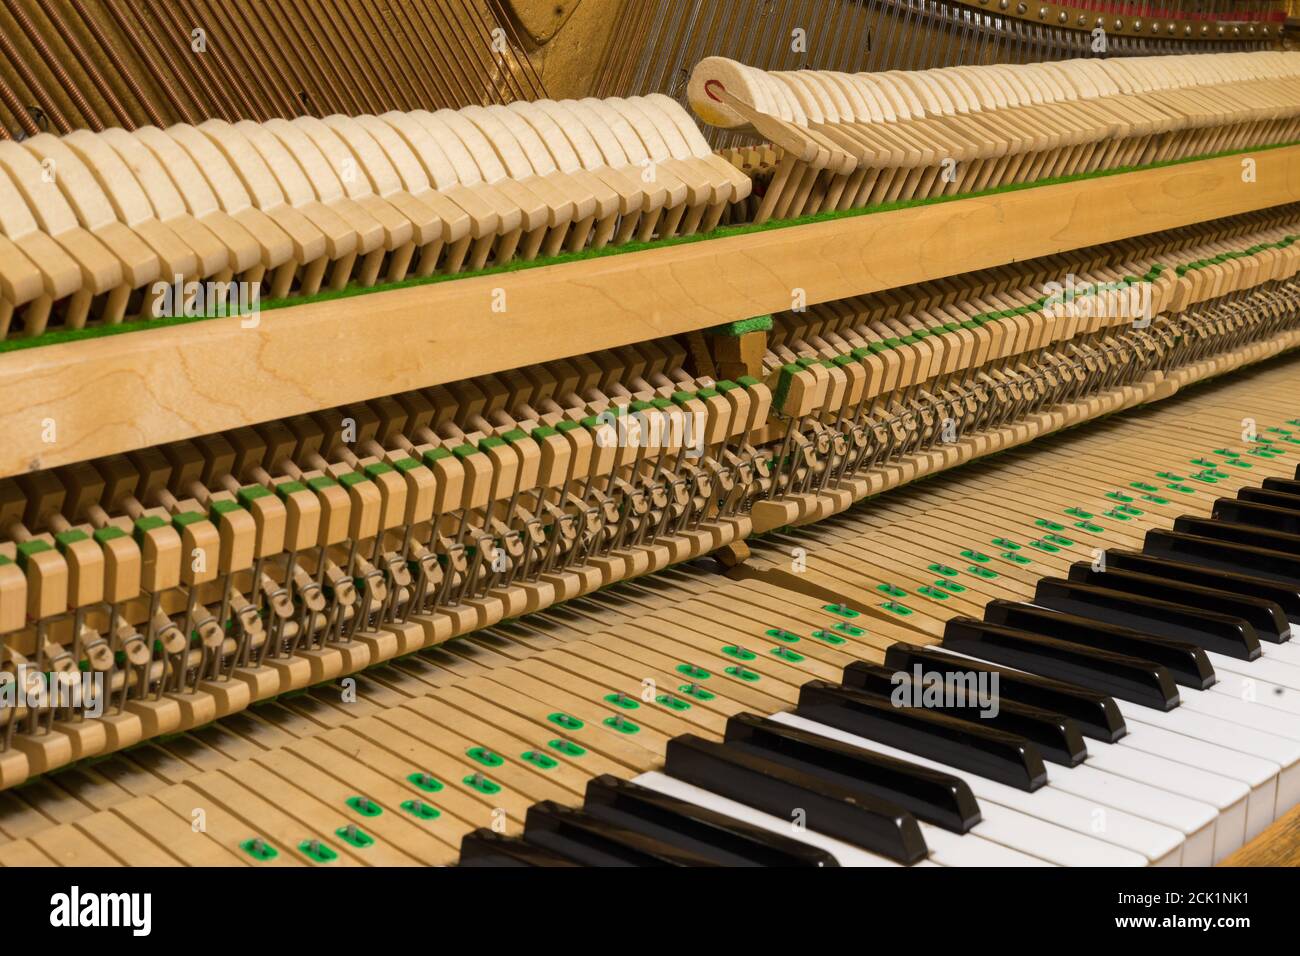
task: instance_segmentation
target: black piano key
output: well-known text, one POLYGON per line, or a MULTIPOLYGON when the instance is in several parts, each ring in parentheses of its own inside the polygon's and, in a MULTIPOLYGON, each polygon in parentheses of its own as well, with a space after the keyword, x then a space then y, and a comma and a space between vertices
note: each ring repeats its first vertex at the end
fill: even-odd
POLYGON ((1181 516, 1174 521, 1173 531, 1205 537, 1227 542, 1276 550, 1300 556, 1300 536, 1287 534, 1276 530, 1253 525, 1199 517, 1181 516))
POLYGON ((520 838, 506 836, 487 828, 481 828, 467 834, 462 838, 459 865, 465 867, 577 867, 579 863, 554 851, 530 844, 520 838))
POLYGON ((1290 625, 1281 607, 1271 601, 1242 595, 1220 588, 1212 588, 1139 573, 1123 571, 1109 567, 1101 573, 1085 563, 1078 563, 1071 567, 1069 577, 1071 581, 1122 591, 1242 618, 1250 623, 1260 639, 1278 643, 1290 630, 1290 625))
POLYGON ((1163 638, 1249 661, 1261 656, 1258 637, 1248 622, 1237 617, 1110 589, 1058 579, 1042 579, 1037 583, 1034 601, 1039 605, 1141 632, 1142 638, 1163 638))
POLYGON ((542 801, 529 808, 526 815, 524 841, 570 858, 585 866, 619 866, 642 867, 675 866, 715 866, 711 859, 665 841, 601 820, 582 811, 566 807, 552 801, 542 801))
MULTIPOLYGON (((977 698, 964 694, 969 678, 979 679, 978 672, 971 672, 966 682, 949 673, 937 675, 941 692, 951 685, 955 691, 951 703, 942 692, 938 704, 927 702, 921 705, 925 711, 943 714, 997 729, 1026 738, 1036 745, 1046 761, 1075 767, 1086 759, 1087 751, 1078 727, 1066 715, 1008 700, 998 695, 995 713, 981 708, 977 698), (969 702, 957 701, 957 695, 969 698, 969 702)), ((899 684, 903 680, 923 693, 924 685, 911 680, 912 672, 903 672, 860 661, 846 667, 842 681, 846 685, 892 702, 896 694, 904 690, 899 684)))
POLYGON ((871 740, 885 744, 1028 791, 1036 790, 1048 781, 1038 747, 1022 737, 936 713, 910 708, 895 707, 888 701, 852 688, 814 680, 802 687, 795 713, 871 740))
POLYGON ((1289 479, 1274 477, 1266 477, 1262 483, 1262 488, 1265 490, 1287 494, 1300 497, 1300 479, 1289 479))
POLYGON ((1268 487, 1266 480, 1264 488, 1247 487, 1239 489, 1237 496, 1239 500, 1252 503, 1264 504, 1294 512, 1300 512, 1300 494, 1268 487))
POLYGON ((1212 515, 1215 519, 1232 523, 1244 524, 1291 534, 1300 535, 1300 512, 1272 505, 1238 499, 1218 498, 1213 506, 1212 515))
POLYGON ((1212 686, 1216 680, 1213 668, 1202 649, 1190 643, 1166 638, 1076 613, 1069 609, 1054 606, 1038 607, 1026 603, 995 600, 985 606, 985 621, 1094 649, 1105 650, 1165 666, 1177 684, 1202 689, 1212 686))
MULTIPOLYGON (((1151 555, 1119 550, 1106 550, 1104 559, 1106 568, 1147 574, 1196 585, 1223 590, 1272 602, 1278 605, 1291 622, 1300 624, 1300 587, 1292 587, 1254 575, 1236 573, 1151 555)), ((1289 635, 1283 634, 1281 640, 1289 640, 1289 635)))
POLYGON ((664 772, 673 777, 791 823, 801 819, 810 831, 841 840, 908 866, 925 858, 929 852, 915 817, 904 809, 742 750, 688 733, 668 740, 664 772))
POLYGON ((968 785, 960 778, 827 738, 818 734, 750 714, 738 714, 728 720, 725 739, 728 744, 816 776, 824 776, 850 788, 861 788, 865 793, 901 807, 921 820, 958 833, 966 832, 981 820, 979 808, 968 785))
POLYGON ((1300 558, 1277 550, 1247 546, 1200 536, 1154 529, 1147 532, 1142 546, 1145 553, 1225 571, 1248 574, 1300 588, 1300 558))
POLYGON ((590 816, 690 850, 722 866, 834 867, 840 866, 834 855, 823 849, 729 817, 725 815, 610 775, 603 775, 590 781, 586 789, 584 809, 590 816))
POLYGON ((969 618, 954 618, 946 623, 943 646, 988 662, 1003 664, 1046 677, 1091 688, 1116 698, 1163 711, 1171 710, 1180 703, 1176 686, 1167 669, 1160 664, 969 618))
MULTIPOLYGON (((1119 708, 1109 696, 1086 688, 1024 672, 982 663, 947 653, 938 648, 915 645, 899 642, 886 649, 885 665, 901 670, 912 670, 919 665, 925 670, 998 673, 999 692, 1003 700, 1010 700, 1064 714, 1073 719, 1084 736, 1110 743, 1116 742, 1128 732, 1119 708)), ((848 673, 856 667, 856 662, 846 667, 844 683, 851 684, 848 673)))

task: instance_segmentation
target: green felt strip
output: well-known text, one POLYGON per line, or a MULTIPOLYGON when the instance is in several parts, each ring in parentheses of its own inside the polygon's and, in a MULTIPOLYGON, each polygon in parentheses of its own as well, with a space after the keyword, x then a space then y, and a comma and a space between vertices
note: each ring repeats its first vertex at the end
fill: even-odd
POLYGON ((706 330, 708 334, 732 337, 737 337, 751 332, 768 331, 773 328, 773 320, 771 315, 764 315, 742 320, 736 321, 713 327, 706 330))

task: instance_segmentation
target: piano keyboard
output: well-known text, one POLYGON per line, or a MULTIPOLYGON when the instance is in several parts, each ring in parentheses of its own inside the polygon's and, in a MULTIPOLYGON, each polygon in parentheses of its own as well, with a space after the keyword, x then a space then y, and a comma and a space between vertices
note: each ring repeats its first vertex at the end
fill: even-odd
POLYGON ((1125 413, 910 489, 899 490, 813 528, 756 543, 752 570, 735 579, 671 570, 386 663, 339 684, 279 698, 207 727, 108 757, 0 795, 0 864, 223 863, 254 865, 478 864, 1083 865, 1204 864, 1225 858, 1300 800, 1299 661, 1288 640, 1300 606, 1294 526, 1299 426, 1282 418, 1295 395, 1295 370, 1282 365, 1256 369, 1164 404, 1125 413), (892 674, 998 671, 998 716, 982 720, 970 707, 893 707, 892 674))
MULTIPOLYGON (((883 647, 883 662, 852 662, 839 674, 799 684, 793 710, 763 715, 746 708, 728 718, 719 744, 694 728, 667 741, 664 765, 625 784, 603 776, 589 785, 581 811, 544 802, 529 810, 522 840, 478 830, 463 845, 461 865, 1080 865, 1209 865, 1228 856, 1300 801, 1300 654, 1289 642, 1297 618, 1299 537, 1282 530, 1300 521, 1300 467, 1291 478, 1273 476, 1210 503, 1211 516, 1179 516, 1172 531, 1150 530, 1141 551, 1100 551, 1091 565, 1062 557, 1048 564, 1068 567, 1069 579, 1042 577, 1025 601, 993 597, 983 617, 949 617, 935 646, 903 640, 883 647), (1000 709, 984 723, 986 700, 900 706, 891 696, 902 675, 1000 675, 1000 709)), ((909 580, 871 567, 856 556, 884 551, 876 520, 827 555, 816 534, 797 544, 829 567, 806 587, 812 593, 833 579, 839 595, 883 593, 891 599, 872 608, 841 598, 820 608, 871 632, 883 609, 915 626, 907 600, 929 608, 996 581, 1004 565, 973 549, 962 550, 966 573, 931 565, 909 580)), ((793 630, 773 628, 742 646, 723 646, 738 662, 727 673, 757 683, 777 668, 768 655, 803 663, 812 643, 793 630)), ((991 539, 1013 568, 1032 563, 1009 538, 991 539)), ((1055 532, 1031 554, 1067 554, 1076 544, 1055 532)), ((786 545, 772 543, 773 565, 788 557, 786 545)), ((900 538, 918 530, 895 522, 900 538)))

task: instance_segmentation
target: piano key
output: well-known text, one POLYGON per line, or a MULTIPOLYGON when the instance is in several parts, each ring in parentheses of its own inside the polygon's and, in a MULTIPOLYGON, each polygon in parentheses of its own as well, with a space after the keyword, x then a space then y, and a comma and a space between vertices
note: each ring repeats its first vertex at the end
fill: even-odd
MULTIPOLYGON (((650 772, 635 779, 637 785, 689 802, 732 819, 831 850, 842 866, 877 866, 897 864, 816 831, 810 818, 805 826, 795 827, 787 820, 757 811, 749 806, 659 772, 650 772)), ((927 823, 918 822, 929 849, 929 856, 913 866, 1034 866, 1053 865, 1050 860, 971 833, 960 835, 927 823)), ((1037 821, 997 808, 997 829, 1019 832, 1034 828, 1037 821)), ((1107 865, 1115 865, 1116 855, 1098 854, 1107 865)), ((803 728, 786 728, 806 734, 803 728)), ((883 755, 875 754, 879 759, 890 759, 883 755)))
POLYGON ((1069 577, 1071 581, 1110 589, 1239 617, 1249 622, 1260 640, 1277 644, 1290 635, 1290 625, 1281 607, 1270 601, 1244 596, 1227 590, 1173 581, 1140 573, 1126 572, 1109 568, 1103 572, 1094 571, 1088 564, 1075 564, 1071 568, 1069 577))
POLYGON ((1142 597, 1106 588, 1054 579, 1044 579, 1037 584, 1034 603, 1068 614, 1096 620, 1104 623, 1250 660, 1259 656, 1259 640, 1252 627, 1240 618, 1158 599, 1142 597))
POLYGON ((797 771, 787 766, 688 733, 669 740, 665 756, 664 773, 749 805, 764 812, 791 820, 802 814, 820 832, 905 864, 913 864, 926 856, 926 847, 914 816, 896 806, 873 797, 858 788, 832 782, 824 776, 797 771))
POLYGON ((924 691, 924 682, 912 679, 915 672, 895 670, 859 660, 846 667, 842 681, 844 686, 872 694, 894 704, 897 690, 909 691, 903 705, 921 709, 929 713, 939 713, 1003 731, 1029 740, 1037 747, 1045 760, 1073 766, 1086 759, 1086 749, 1077 725, 1066 716, 1042 708, 1017 703, 998 695, 986 710, 983 701, 966 695, 963 688, 938 676, 939 701, 919 703, 924 691), (945 689, 953 685, 962 698, 949 703, 945 700, 945 689))
MULTIPOLYGON (((1217 773, 1245 784, 1250 788, 1247 809, 1247 840, 1261 832, 1273 819, 1276 808, 1280 767, 1278 763, 1226 746, 1204 741, 1180 732, 1144 723, 1127 723, 1128 732, 1118 745, 1129 749, 1162 757, 1190 767, 1211 768, 1217 773)), ((1145 712, 1146 708, 1116 699, 1115 704, 1124 714, 1145 712)), ((975 655, 970 655, 975 662, 991 663, 975 655)), ((952 652, 964 657, 968 655, 952 652)))
POLYGON ((1155 636, 1144 631, 1100 620, 1094 616, 1051 606, 1045 603, 1040 607, 1025 603, 996 600, 985 606, 985 621, 1092 649, 1108 651, 1164 666, 1177 684, 1195 687, 1211 686, 1214 679, 1213 670, 1203 650, 1186 641, 1155 636))
POLYGON ((581 865, 575 860, 549 849, 528 843, 521 838, 502 835, 486 828, 481 828, 465 835, 461 842, 459 866, 475 867, 575 867, 581 865))
POLYGON ((1188 693, 1183 696, 1183 708, 1220 717, 1226 721, 1265 732, 1274 736, 1300 741, 1300 722, 1292 723, 1282 718, 1278 712, 1269 710, 1251 702, 1213 693, 1188 693))
MULTIPOLYGON (((993 806, 1002 807, 1070 832, 1072 838, 1057 837, 1059 843, 1043 849, 1056 861, 1079 854, 1096 854, 1092 863, 1079 863, 1075 857, 1064 865, 1143 865, 1155 862, 1175 864, 1181 859, 1182 834, 1171 828, 1136 818, 1119 810, 1097 815, 1098 804, 1054 789, 1049 785, 1029 793, 928 758, 912 755, 908 752, 798 714, 773 714, 774 720, 887 755, 909 760, 958 776, 967 781, 987 818, 994 815, 993 806), (1092 844, 1099 841, 1122 853, 1107 853, 1092 844), (1107 825, 1104 830, 1098 828, 1104 814, 1107 825)), ((981 833, 982 822, 972 833, 981 833)))
POLYGON ((1249 787, 1250 793, 1247 799, 1247 821, 1246 840, 1258 834, 1272 821, 1275 812, 1279 766, 1275 763, 1219 745, 1205 742, 1174 731, 1135 722, 1130 729, 1130 735, 1120 742, 1124 748, 1144 754, 1163 758, 1190 768, 1205 768, 1249 787))
POLYGON ((1057 789, 1171 827, 1184 835, 1183 865, 1211 865, 1219 811, 1213 805, 1123 776, 1109 773, 1096 766, 1085 764, 1075 768, 1053 768, 1050 772, 1051 785, 1057 789))
MULTIPOLYGON (((1105 568, 1147 574, 1199 586, 1220 589, 1273 602, 1280 606, 1291 622, 1300 623, 1300 587, 1289 588, 1279 583, 1251 575, 1220 571, 1197 565, 1129 551, 1106 550, 1105 555, 1105 568)), ((1282 640, 1288 640, 1290 635, 1281 635, 1282 640)))
POLYGON ((690 848, 720 865, 739 866, 839 866, 838 861, 827 851, 702 808, 610 775, 603 775, 588 782, 583 809, 592 816, 644 834, 690 848))
POLYGON ((1261 504, 1265 504, 1293 512, 1300 511, 1300 495, 1288 489, 1280 489, 1275 485, 1270 487, 1267 478, 1262 488, 1241 488, 1238 493, 1239 500, 1261 504))
POLYGON ((1232 522, 1220 519, 1181 516, 1175 519, 1173 530, 1177 532, 1205 537, 1217 540, 1280 551, 1295 556, 1300 556, 1300 535, 1289 534, 1270 528, 1262 528, 1255 525, 1232 522))
MULTIPOLYGON (((1154 819, 1177 828, 1196 844, 1195 858, 1208 864, 1213 848, 1213 826, 1217 813, 1216 808, 1197 801, 1176 796, 1139 782, 1123 780, 1096 771, 1086 764, 1082 767, 1049 769, 1049 778, 1060 790, 1099 800, 1109 805, 1148 819, 1154 819), (1102 799, 1102 794, 1108 795, 1108 799, 1102 799)), ((812 718, 816 715, 800 706, 795 712, 812 718)), ((862 668, 854 667, 859 675, 866 673, 862 668)))
MULTIPOLYGON (((1287 664, 1291 666, 1300 666, 1300 644, 1289 641, 1276 644, 1270 644, 1262 648, 1263 652, 1262 656, 1264 660, 1287 664)), ((1295 626, 1290 629, 1294 632, 1295 626)))
POLYGON ((1212 509, 1213 518, 1229 522, 1276 530, 1289 534, 1300 534, 1300 514, 1294 510, 1269 504, 1241 499, 1220 498, 1216 500, 1212 509))
POLYGON ((1143 552, 1235 573, 1245 573, 1300 589, 1300 558, 1275 550, 1248 546, 1197 535, 1190 535, 1156 529, 1147 532, 1143 544, 1143 552))
MULTIPOLYGON (((733 799, 721 795, 658 771, 651 771, 632 778, 636 784, 693 804, 735 820, 823 849, 833 854, 841 866, 898 867, 902 864, 848 842, 827 835, 805 826, 794 825, 789 817, 775 816, 733 799)), ((922 860, 912 866, 932 866, 937 865, 928 860, 922 860)))
POLYGON ((585 866, 703 866, 714 865, 712 860, 666 841, 625 828, 551 801, 544 801, 531 806, 527 813, 524 836, 526 842, 568 857, 585 866))
POLYGON ((1278 767, 1276 796, 1272 810, 1273 818, 1300 801, 1300 744, 1282 737, 1258 731, 1191 710, 1180 709, 1174 713, 1162 713, 1134 705, 1122 705, 1126 719, 1179 733, 1188 737, 1265 760, 1278 767))
MULTIPOLYGON (((997 673, 999 678, 999 691, 1004 698, 1066 714, 1076 722, 1083 734, 1089 738, 1113 742, 1124 736, 1125 727, 1113 700, 1105 695, 1080 687, 1019 671, 1008 670, 955 657, 942 649, 898 642, 886 650, 885 664, 896 669, 910 671, 917 666, 942 672, 952 668, 997 673)), ((845 683, 853 683, 848 675, 857 665, 852 663, 845 670, 845 683)))
POLYGON ((903 709, 853 689, 819 681, 813 681, 801 686, 796 712, 857 734, 892 744, 919 755, 932 757, 947 764, 977 772, 1010 786, 1031 792, 1045 784, 1046 775, 1041 756, 1035 746, 1022 738, 989 728, 982 728, 957 719, 914 709, 903 709))
POLYGON ((841 745, 813 735, 808 735, 751 714, 739 714, 727 720, 726 743, 798 769, 810 769, 836 777, 843 777, 883 799, 913 813, 920 820, 961 834, 979 822, 979 808, 967 786, 958 778, 841 745))
POLYGON ((1219 680, 1211 690, 1216 693, 1235 699, 1252 701, 1260 706, 1300 716, 1300 695, 1292 689, 1260 680, 1248 674, 1239 674, 1221 667, 1218 671, 1219 680))
POLYGON ((1048 861, 988 839, 981 835, 958 835, 938 827, 922 822, 920 827, 930 849, 930 861, 946 866, 981 867, 1040 867, 1056 865, 1048 861))
POLYGON ((1300 668, 1283 660, 1277 660, 1271 654, 1249 662, 1212 653, 1206 655, 1214 667, 1225 668, 1236 673, 1249 674, 1259 679, 1296 690, 1300 688, 1300 668))
MULTIPOLYGON (((1117 747, 1098 741, 1089 746, 1087 766, 1105 768, 1122 765, 1125 771, 1122 775, 1165 789, 1170 779, 1178 779, 1182 783, 1171 788, 1175 792, 1209 803, 1222 812, 1238 804, 1242 825, 1239 830, 1244 828, 1245 801, 1250 789, 1243 783, 1211 774, 1145 753, 1138 763, 1158 764, 1139 771, 1132 761, 1135 751, 1128 747, 1117 747)), ((964 667, 986 667, 968 659, 949 657, 944 666, 957 669, 964 667)), ((999 687, 1006 687, 1010 683, 1004 671, 999 687)))
MULTIPOLYGON (((1271 492, 1291 495, 1300 498, 1300 479, 1289 479, 1270 476, 1263 480, 1261 486, 1262 490, 1271 492)), ((1300 473, 1300 468, 1297 468, 1298 473, 1300 473)))
POLYGON ((1088 765, 1092 768, 1145 783, 1162 790, 1188 797, 1213 807, 1218 812, 1213 843, 1213 862, 1218 862, 1244 844, 1248 802, 1252 790, 1245 783, 1201 768, 1189 766, 1125 745, 1099 743, 1090 748, 1088 765))
POLYGON ((1108 694, 1117 700, 1140 701, 1163 710, 1171 709, 1178 704, 1178 692, 1168 670, 1160 665, 1108 651, 1094 649, 968 618, 954 618, 947 622, 943 642, 944 649, 963 653, 994 665, 1005 665, 1053 679, 1086 687, 1108 694))
POLYGON ((1275 813, 1300 802, 1300 743, 1264 729, 1253 727, 1239 721, 1268 725, 1267 717, 1262 718, 1248 703, 1218 696, 1207 696, 1208 692, 1187 689, 1182 693, 1186 699, 1196 701, 1198 706, 1193 708, 1182 707, 1172 711, 1156 710, 1130 701, 1116 701, 1127 721, 1131 719, 1174 731, 1189 737, 1263 759, 1279 767, 1275 813), (1220 715, 1217 719, 1204 711, 1220 715))

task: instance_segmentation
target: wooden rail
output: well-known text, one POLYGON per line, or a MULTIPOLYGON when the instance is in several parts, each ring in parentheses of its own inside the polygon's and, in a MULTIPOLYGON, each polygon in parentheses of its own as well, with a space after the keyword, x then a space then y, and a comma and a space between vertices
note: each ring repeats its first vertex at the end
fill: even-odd
POLYGON ((1220 865, 1234 867, 1275 866, 1300 867, 1300 807, 1296 807, 1282 818, 1276 821, 1255 839, 1223 861, 1220 865))
POLYGON ((790 308, 799 293, 811 304, 1046 255, 1300 200, 1300 145, 1256 152, 1254 181, 1244 181, 1242 155, 1226 157, 595 258, 326 301, 265 312, 255 328, 243 328, 239 318, 218 319, 0 354, 0 478, 519 366, 678 333, 790 308))

